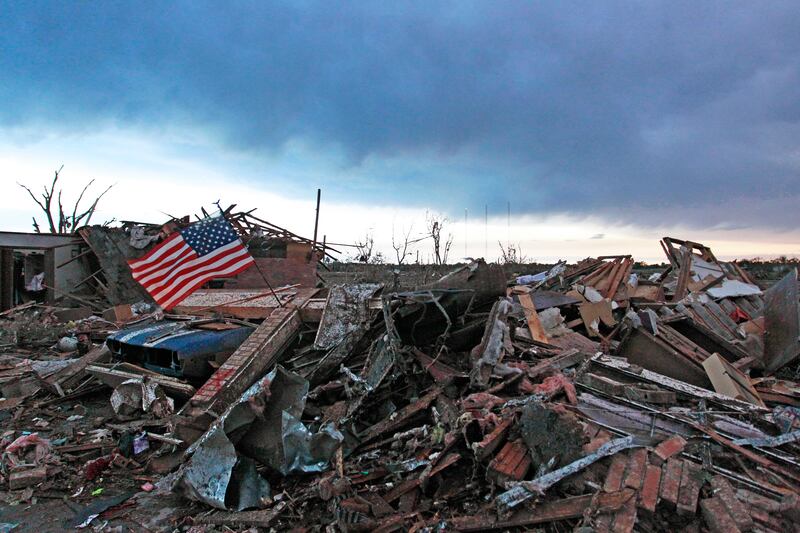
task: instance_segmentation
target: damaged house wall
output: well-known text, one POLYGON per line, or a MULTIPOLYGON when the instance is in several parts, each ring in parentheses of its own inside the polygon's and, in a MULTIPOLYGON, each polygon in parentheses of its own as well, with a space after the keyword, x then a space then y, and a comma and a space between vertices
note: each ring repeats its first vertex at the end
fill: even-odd
POLYGON ((144 249, 136 248, 131 245, 131 235, 122 228, 112 228, 100 226, 89 226, 78 231, 80 235, 92 250, 106 282, 104 296, 111 305, 115 305, 142 301, 151 302, 151 298, 144 288, 135 281, 127 264, 127 260, 140 257, 146 253, 144 249))
POLYGON ((303 242, 285 241, 281 243, 275 243, 274 248, 263 252, 268 257, 262 257, 259 248, 249 248, 258 265, 258 269, 250 269, 222 282, 222 288, 244 289, 261 288, 266 288, 265 277, 273 287, 278 287, 297 284, 303 287, 313 287, 317 285, 317 267, 320 257, 318 253, 312 254, 312 244, 303 242))
POLYGON ((80 256, 85 250, 79 238, 71 235, 60 235, 8 232, 0 232, 0 311, 10 308, 22 302, 19 298, 32 298, 36 295, 25 293, 25 285, 30 283, 35 275, 44 272, 43 284, 51 288, 45 290, 44 300, 49 303, 54 303, 56 299, 63 299, 65 293, 82 293, 90 290, 90 286, 83 286, 91 273, 80 256))

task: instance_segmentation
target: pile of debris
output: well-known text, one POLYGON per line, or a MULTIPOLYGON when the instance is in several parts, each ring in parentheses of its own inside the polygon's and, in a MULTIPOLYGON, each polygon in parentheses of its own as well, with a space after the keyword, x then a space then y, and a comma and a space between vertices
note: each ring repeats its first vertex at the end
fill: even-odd
POLYGON ((2 360, 0 418, 8 429, 3 435, 2 482, 12 495, 89 489, 72 525, 113 525, 135 515, 136 501, 159 506, 152 493, 182 498, 167 530, 181 525, 196 531, 255 526, 279 530, 406 531, 480 531, 538 527, 553 531, 582 528, 598 531, 793 531, 800 518, 800 374, 800 301, 795 270, 770 288, 760 287, 735 263, 721 262, 702 244, 667 238, 661 241, 671 266, 646 279, 637 273, 631 256, 598 257, 570 265, 561 262, 545 273, 511 274, 478 260, 411 292, 390 292, 374 282, 316 288, 294 283, 277 289, 225 288, 199 290, 167 315, 141 306, 123 320, 58 322, 38 305, 5 313, 3 330, 11 331, 25 321, 53 329, 46 341, 22 353, 18 336, 7 344, 18 353, 2 360), (105 472, 131 472, 113 498, 92 501, 90 481, 105 472), (103 402, 107 417, 65 432, 64 425, 90 421, 79 402, 83 397, 103 402), (66 353, 60 339, 75 334, 76 346, 66 353), (92 347, 102 329, 107 340, 92 347))

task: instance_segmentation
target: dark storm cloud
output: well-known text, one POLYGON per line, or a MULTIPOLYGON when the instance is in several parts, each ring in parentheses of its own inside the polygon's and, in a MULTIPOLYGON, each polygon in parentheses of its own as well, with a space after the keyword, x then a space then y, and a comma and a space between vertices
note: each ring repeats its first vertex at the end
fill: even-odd
POLYGON ((510 199, 516 212, 565 212, 580 216, 597 215, 622 223, 708 225, 722 228, 761 225, 787 229, 800 223, 800 129, 800 5, 795 2, 670 2, 611 3, 521 2, 384 3, 374 2, 213 3, 17 2, 0 3, 0 124, 71 132, 91 131, 111 125, 149 130, 177 126, 203 129, 225 148, 275 156, 291 140, 300 140, 322 153, 339 154, 346 170, 369 177, 323 184, 336 193, 363 200, 417 201, 453 210, 466 206, 482 211, 484 202, 501 211, 510 199))

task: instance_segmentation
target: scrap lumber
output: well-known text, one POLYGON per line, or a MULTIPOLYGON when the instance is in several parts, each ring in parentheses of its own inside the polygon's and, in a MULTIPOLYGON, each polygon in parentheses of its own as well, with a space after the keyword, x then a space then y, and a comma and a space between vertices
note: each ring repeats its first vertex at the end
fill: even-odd
POLYGON ((286 501, 279 501, 270 509, 239 512, 221 512, 206 516, 198 517, 193 518, 195 523, 202 524, 206 524, 228 526, 246 526, 264 528, 268 528, 272 526, 276 520, 284 510, 288 504, 286 501))
POLYGON ((767 407, 764 403, 746 375, 740 371, 717 354, 714 354, 703 362, 703 366, 715 390, 719 393, 763 407, 767 407))
POLYGON ((135 370, 134 365, 126 365, 122 367, 124 369, 114 368, 108 368, 101 366, 91 365, 86 368, 86 372, 108 386, 114 388, 126 381, 131 380, 150 380, 158 384, 170 396, 186 399, 190 398, 196 393, 196 389, 189 384, 168 376, 164 376, 153 372, 139 370, 135 370))
POLYGON ((452 526, 454 530, 466 532, 479 531, 505 530, 511 528, 531 526, 561 521, 580 517, 589 509, 594 508, 599 512, 612 512, 620 509, 629 501, 635 498, 634 490, 624 489, 617 492, 581 495, 542 503, 530 509, 524 509, 516 512, 510 518, 500 519, 490 513, 474 516, 466 516, 449 519, 447 523, 452 526))
POLYGON ((61 392, 71 390, 85 376, 85 372, 88 366, 103 362, 109 359, 111 354, 109 349, 103 344, 92 349, 69 366, 53 374, 45 379, 46 382, 61 392))
POLYGON ((401 409, 393 419, 388 419, 381 421, 367 429, 365 433, 361 435, 362 443, 368 442, 386 433, 400 429, 421 412, 429 408, 432 403, 441 393, 441 388, 435 387, 416 401, 401 409))
POLYGON ((520 294, 518 297, 521 305, 522 305, 530 332, 533 339, 539 342, 548 343, 549 339, 540 321, 534 304, 530 294, 520 294))
MULTIPOLYGON (((315 289, 287 287, 278 290, 279 300, 263 289, 202 290, 180 312, 237 314, 259 324, 226 362, 220 353, 209 357, 211 379, 190 384, 129 363, 102 364, 97 349, 50 375, 66 356, 50 350, 10 352, 0 360, 0 384, 11 386, 21 377, 51 383, 36 390, 37 402, 21 397, 4 401, 0 409, 4 430, 2 469, 6 482, 44 499, 57 470, 71 486, 85 486, 85 470, 114 468, 104 485, 123 477, 154 484, 176 468, 174 492, 218 510, 198 512, 192 523, 241 528, 304 529, 321 524, 344 531, 503 530, 543 527, 554 530, 635 531, 694 529, 706 531, 790 530, 800 492, 798 464, 800 386, 793 379, 791 329, 775 320, 778 310, 793 307, 776 292, 764 294, 772 309, 762 309, 761 295, 712 298, 714 284, 748 280, 735 266, 717 261, 707 246, 667 238, 662 243, 672 266, 651 278, 653 268, 637 269, 638 289, 631 256, 592 257, 570 268, 561 263, 524 286, 517 276, 509 280, 501 267, 476 263, 462 267, 422 290, 380 294, 377 281, 315 289), (102 392, 128 379, 153 379, 183 406, 181 411, 116 424, 91 412, 102 392), (761 349, 770 341, 781 380, 769 375, 761 349), (98 395, 86 407, 73 406, 83 393, 98 395), (57 391, 54 384, 75 384, 78 392, 57 391)), ((42 323, 66 319, 91 323, 87 309, 60 311, 32 305, 1 317, 0 326, 34 317, 42 323)), ((246 235, 257 221, 235 216, 237 229, 246 235)), ((213 323, 205 333, 212 335, 229 326, 213 323)), ((191 316, 169 316, 165 320, 198 322, 191 316)), ((122 316, 131 314, 130 303, 120 302, 122 316)), ((52 346, 62 333, 40 346, 52 346)))

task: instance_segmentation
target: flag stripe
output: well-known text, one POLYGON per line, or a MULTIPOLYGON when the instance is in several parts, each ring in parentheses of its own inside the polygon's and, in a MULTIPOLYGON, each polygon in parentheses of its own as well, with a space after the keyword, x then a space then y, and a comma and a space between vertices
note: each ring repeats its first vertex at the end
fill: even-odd
POLYGON ((152 264, 142 270, 134 272, 133 277, 141 283, 145 283, 149 281, 154 277, 161 275, 186 260, 187 256, 196 256, 196 253, 187 245, 185 244, 168 256, 164 258, 162 262, 152 264))
POLYGON ((242 251, 247 253, 243 246, 238 242, 233 242, 207 255, 199 257, 194 254, 181 264, 177 265, 164 274, 147 282, 151 290, 160 289, 170 285, 175 280, 185 273, 197 269, 204 268, 216 262, 221 257, 242 251))
POLYGON ((241 249, 218 257, 212 262, 205 265, 194 268, 171 280, 169 284, 152 288, 152 290, 158 298, 164 298, 178 288, 184 283, 192 281, 195 276, 204 275, 225 269, 229 263, 237 261, 243 257, 249 257, 249 254, 242 246, 241 249))
POLYGON ((138 269, 157 260, 171 249, 177 244, 175 241, 184 242, 179 232, 175 232, 168 237, 158 246, 151 250, 142 257, 129 261, 130 268, 138 269))
POLYGON ((161 279, 173 269, 179 267, 183 264, 197 257, 196 252, 187 246, 179 251, 174 257, 170 256, 169 258, 165 259, 164 263, 157 265, 155 269, 150 269, 147 273, 134 277, 141 283, 152 283, 161 279))
POLYGON ((250 255, 235 263, 224 270, 216 272, 212 274, 204 276, 191 284, 183 287, 181 291, 172 296, 162 307, 167 310, 172 308, 185 298, 189 294, 198 287, 204 283, 216 277, 232 276, 241 272, 247 269, 254 263, 254 259, 250 255))

